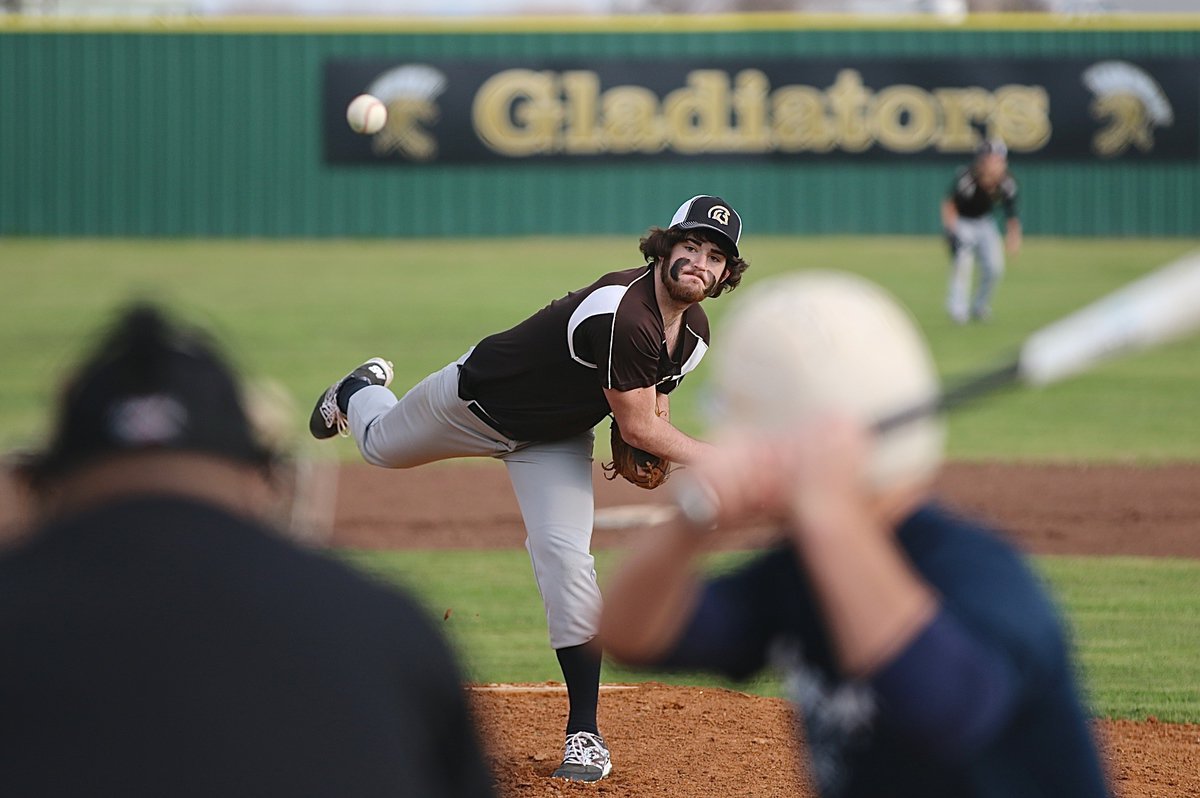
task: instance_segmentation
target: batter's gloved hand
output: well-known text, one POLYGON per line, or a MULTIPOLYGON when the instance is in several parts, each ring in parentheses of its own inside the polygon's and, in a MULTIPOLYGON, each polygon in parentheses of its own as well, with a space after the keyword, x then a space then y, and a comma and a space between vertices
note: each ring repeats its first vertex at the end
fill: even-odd
POLYGON ((622 438, 615 418, 610 425, 610 438, 613 460, 609 463, 601 464, 607 479, 612 480, 618 475, 641 488, 654 489, 667 480, 672 464, 670 460, 633 447, 622 438))
POLYGON ((944 231, 944 236, 948 246, 949 253, 952 258, 956 257, 959 249, 961 245, 961 241, 957 235, 952 229, 946 228, 944 231))

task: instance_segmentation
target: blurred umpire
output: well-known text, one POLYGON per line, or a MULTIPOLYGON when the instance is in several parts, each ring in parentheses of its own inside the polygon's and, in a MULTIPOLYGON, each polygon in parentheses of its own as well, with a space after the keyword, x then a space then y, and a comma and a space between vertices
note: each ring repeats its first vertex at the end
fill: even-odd
POLYGON ((14 796, 491 796, 493 791, 451 655, 421 610, 408 598, 318 553, 291 544, 267 520, 273 506, 272 455, 256 438, 230 370, 202 333, 176 325, 150 305, 126 310, 61 395, 51 443, 19 467, 36 503, 36 528, 0 557, 0 794, 14 796))
POLYGON ((1008 172, 1007 147, 1000 139, 990 139, 979 145, 972 163, 959 169, 941 205, 941 221, 950 252, 951 266, 946 305, 950 318, 959 324, 990 319, 992 293, 1003 274, 1005 252, 1016 257, 1021 247, 1022 229, 1016 206, 1018 189, 1016 181, 1008 172), (1005 219, 1005 238, 1002 246, 994 215, 996 204, 1002 208, 1005 219), (972 295, 972 275, 976 265, 980 275, 972 295))

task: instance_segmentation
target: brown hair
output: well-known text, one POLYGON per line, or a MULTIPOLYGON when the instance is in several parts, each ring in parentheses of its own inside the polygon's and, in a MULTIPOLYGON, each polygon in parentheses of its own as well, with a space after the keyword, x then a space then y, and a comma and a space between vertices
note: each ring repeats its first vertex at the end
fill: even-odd
POLYGON ((703 228, 688 228, 690 229, 652 227, 639 243, 639 249, 647 262, 657 262, 668 257, 675 245, 684 240, 691 239, 709 242, 718 246, 726 257, 727 277, 716 285, 710 296, 714 297, 726 291, 732 291, 740 284, 743 273, 751 266, 747 261, 735 255, 729 249, 729 241, 723 236, 703 228))

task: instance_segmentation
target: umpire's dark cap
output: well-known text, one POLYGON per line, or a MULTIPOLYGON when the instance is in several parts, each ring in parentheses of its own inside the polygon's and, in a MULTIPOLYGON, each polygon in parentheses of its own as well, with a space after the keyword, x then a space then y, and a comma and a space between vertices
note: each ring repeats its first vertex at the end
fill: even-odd
POLYGON ((25 457, 19 466, 33 484, 43 484, 110 455, 158 450, 205 453, 264 467, 271 461, 269 450, 256 441, 234 375, 205 334, 173 324, 157 308, 139 303, 124 311, 90 356, 80 366, 59 399, 51 441, 45 451, 25 457))
POLYGON ((725 201, 719 197, 707 195, 698 195, 688 200, 681 205, 672 218, 669 228, 688 229, 702 227, 715 231, 721 235, 734 257, 740 257, 738 246, 742 226, 739 214, 725 201))

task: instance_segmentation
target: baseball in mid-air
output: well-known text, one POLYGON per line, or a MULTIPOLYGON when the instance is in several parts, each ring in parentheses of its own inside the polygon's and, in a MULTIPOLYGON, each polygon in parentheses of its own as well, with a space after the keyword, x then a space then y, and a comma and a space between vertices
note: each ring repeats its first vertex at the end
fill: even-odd
POLYGON ((346 109, 347 120, 350 127, 357 133, 365 135, 372 135, 380 131, 387 122, 387 109, 381 100, 371 94, 361 94, 353 99, 346 109))

